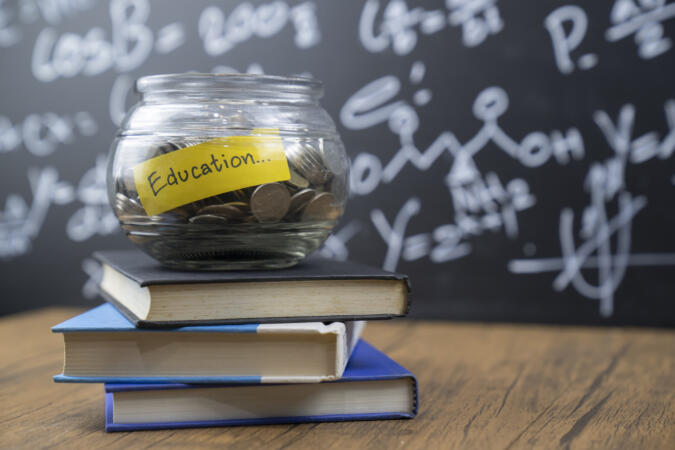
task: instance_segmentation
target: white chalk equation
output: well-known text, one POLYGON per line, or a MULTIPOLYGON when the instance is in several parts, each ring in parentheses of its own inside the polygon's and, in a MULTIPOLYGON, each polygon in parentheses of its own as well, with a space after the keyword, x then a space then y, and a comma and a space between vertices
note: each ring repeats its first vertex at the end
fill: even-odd
POLYGON ((51 112, 30 114, 18 123, 13 123, 8 117, 0 115, 0 154, 17 151, 23 147, 34 156, 47 156, 55 152, 61 145, 70 144, 78 137, 87 137, 95 135, 98 130, 98 125, 89 112, 82 111, 71 115, 67 114, 59 114, 51 112))
POLYGON ((562 291, 571 285, 582 296, 599 301, 599 313, 605 317, 610 317, 614 311, 615 294, 621 283, 629 266, 675 266, 675 253, 658 253, 658 248, 652 253, 631 253, 632 224, 639 212, 648 206, 647 196, 631 194, 626 185, 626 171, 630 164, 640 164, 653 159, 668 160, 675 150, 675 101, 668 100, 664 108, 669 131, 662 139, 658 132, 652 131, 633 138, 633 131, 636 111, 632 104, 622 106, 615 124, 605 111, 595 112, 594 119, 614 153, 612 157, 602 162, 592 164, 586 178, 585 188, 591 199, 578 220, 580 243, 576 243, 574 212, 572 208, 565 208, 561 211, 558 230, 561 252, 561 258, 532 258, 511 260, 508 264, 509 271, 516 274, 532 274, 548 272, 558 272, 551 285, 555 291, 562 291), (584 274, 592 269, 597 272, 597 283, 593 284, 584 274), (610 206, 614 206, 615 214, 610 216, 610 206))
POLYGON ((53 166, 41 169, 31 169, 28 173, 28 178, 32 195, 32 200, 30 204, 21 196, 17 194, 9 194, 6 199, 4 209, 0 211, 0 259, 7 259, 27 253, 31 248, 32 242, 39 234, 52 204, 66 204, 71 202, 75 196, 72 186, 59 181, 58 172, 53 166))
POLYGON ((76 242, 82 242, 96 235, 107 235, 117 232, 119 228, 118 221, 109 205, 105 183, 105 168, 106 158, 101 154, 97 159, 95 166, 87 171, 76 186, 60 178, 57 169, 53 167, 33 168, 28 171, 28 177, 32 198, 28 201, 21 195, 12 193, 6 197, 4 209, 0 210, 0 259, 9 259, 29 253, 32 247, 32 242, 38 237, 52 206, 61 206, 75 203, 81 205, 68 220, 65 226, 66 236, 76 242))
POLYGON ((106 185, 106 156, 102 154, 97 157, 95 166, 86 171, 79 181, 76 190, 76 200, 82 205, 69 219, 66 225, 66 234, 72 241, 81 242, 89 239, 96 235, 107 235, 117 232, 119 228, 119 223, 109 203, 106 185))
POLYGON ((446 0, 444 9, 425 10, 421 7, 410 8, 405 0, 389 0, 383 8, 378 0, 366 0, 359 21, 359 37, 364 49, 376 53, 384 51, 391 47, 396 55, 406 55, 412 52, 416 46, 420 34, 431 35, 450 27, 461 27, 462 43, 467 47, 474 47, 481 44, 491 35, 499 33, 505 27, 497 5, 497 0, 446 0))
POLYGON ((141 66, 149 57, 153 50, 160 54, 170 53, 182 46, 185 41, 185 31, 182 22, 176 21, 159 28, 156 32, 147 25, 150 14, 150 5, 148 0, 111 0, 109 10, 111 24, 110 37, 103 27, 92 27, 82 35, 70 32, 58 33, 54 27, 47 27, 40 31, 34 44, 31 62, 32 73, 37 80, 44 82, 51 82, 61 78, 71 78, 78 75, 96 76, 113 69, 122 72, 129 72, 141 66))
MULTIPOLYGON (((604 37, 607 42, 614 43, 632 36, 637 48, 637 55, 643 59, 653 59, 665 53, 672 48, 672 39, 665 35, 663 22, 675 18, 675 3, 668 3, 664 0, 615 0, 609 14, 611 25, 605 32, 604 37)), ((551 40, 556 64, 561 73, 570 75, 575 69, 590 70, 598 64, 599 58, 596 52, 585 52, 578 56, 589 26, 588 18, 584 9, 576 5, 563 5, 548 14, 544 21, 544 26, 548 32, 551 40)))
POLYGON ((229 51, 238 45, 254 37, 261 38, 271 38, 278 34, 290 23, 295 29, 294 43, 297 47, 303 49, 313 47, 321 41, 321 35, 316 14, 317 5, 312 2, 304 2, 292 7, 280 0, 255 6, 248 2, 242 2, 226 15, 221 8, 214 6, 209 6, 201 12, 198 23, 199 35, 202 40, 205 51, 211 56, 219 56, 229 51))

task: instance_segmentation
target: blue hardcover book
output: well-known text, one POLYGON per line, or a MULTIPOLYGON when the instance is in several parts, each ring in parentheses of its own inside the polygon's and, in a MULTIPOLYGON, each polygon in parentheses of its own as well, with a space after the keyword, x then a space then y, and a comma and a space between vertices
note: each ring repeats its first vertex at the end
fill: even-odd
POLYGON ((411 418, 416 415, 418 406, 417 382, 414 375, 366 342, 362 340, 357 344, 341 380, 311 384, 231 384, 215 385, 193 384, 106 384, 106 432, 160 429, 314 422, 411 418))
POLYGON ((299 323, 189 326, 165 329, 138 329, 111 304, 104 304, 51 328, 54 333, 63 333, 65 349, 63 373, 54 377, 56 382, 190 383, 284 383, 293 382, 308 383, 336 379, 341 376, 365 322, 299 323))

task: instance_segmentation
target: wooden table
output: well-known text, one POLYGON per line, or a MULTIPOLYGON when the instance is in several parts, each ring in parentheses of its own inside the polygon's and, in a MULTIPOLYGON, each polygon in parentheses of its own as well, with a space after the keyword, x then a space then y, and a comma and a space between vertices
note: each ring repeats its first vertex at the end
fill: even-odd
POLYGON ((160 446, 165 447, 292 448, 348 449, 357 448, 580 448, 675 449, 675 331, 667 330, 468 324, 445 322, 420 322, 404 320, 369 323, 365 337, 419 376, 421 403, 418 417, 412 420, 261 426, 105 434, 104 430, 103 388, 96 384, 54 384, 51 375, 60 372, 62 361, 62 336, 50 334, 49 327, 81 311, 70 309, 49 309, 0 319, 0 448, 119 448, 160 446))

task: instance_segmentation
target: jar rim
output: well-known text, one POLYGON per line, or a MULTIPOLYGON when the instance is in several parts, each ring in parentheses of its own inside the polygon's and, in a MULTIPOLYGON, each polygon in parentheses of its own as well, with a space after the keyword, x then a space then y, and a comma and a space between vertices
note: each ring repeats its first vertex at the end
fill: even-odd
POLYGON ((310 77, 249 74, 229 73, 204 73, 190 72, 188 73, 160 74, 141 77, 136 81, 136 88, 139 93, 144 93, 162 91, 217 91, 246 90, 252 92, 274 92, 305 95, 319 98, 323 93, 323 84, 320 80, 310 77))

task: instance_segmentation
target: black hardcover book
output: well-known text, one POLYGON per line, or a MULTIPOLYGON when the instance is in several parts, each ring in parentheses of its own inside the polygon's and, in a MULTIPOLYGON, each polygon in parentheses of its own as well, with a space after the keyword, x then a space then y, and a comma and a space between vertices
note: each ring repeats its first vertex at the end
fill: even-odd
POLYGON ((208 324, 359 320, 384 319, 406 315, 409 308, 408 294, 410 290, 408 276, 357 263, 337 261, 314 256, 290 268, 273 270, 229 271, 179 271, 166 268, 139 250, 97 251, 93 256, 104 265, 99 289, 105 299, 115 304, 138 327, 157 327, 208 324))

